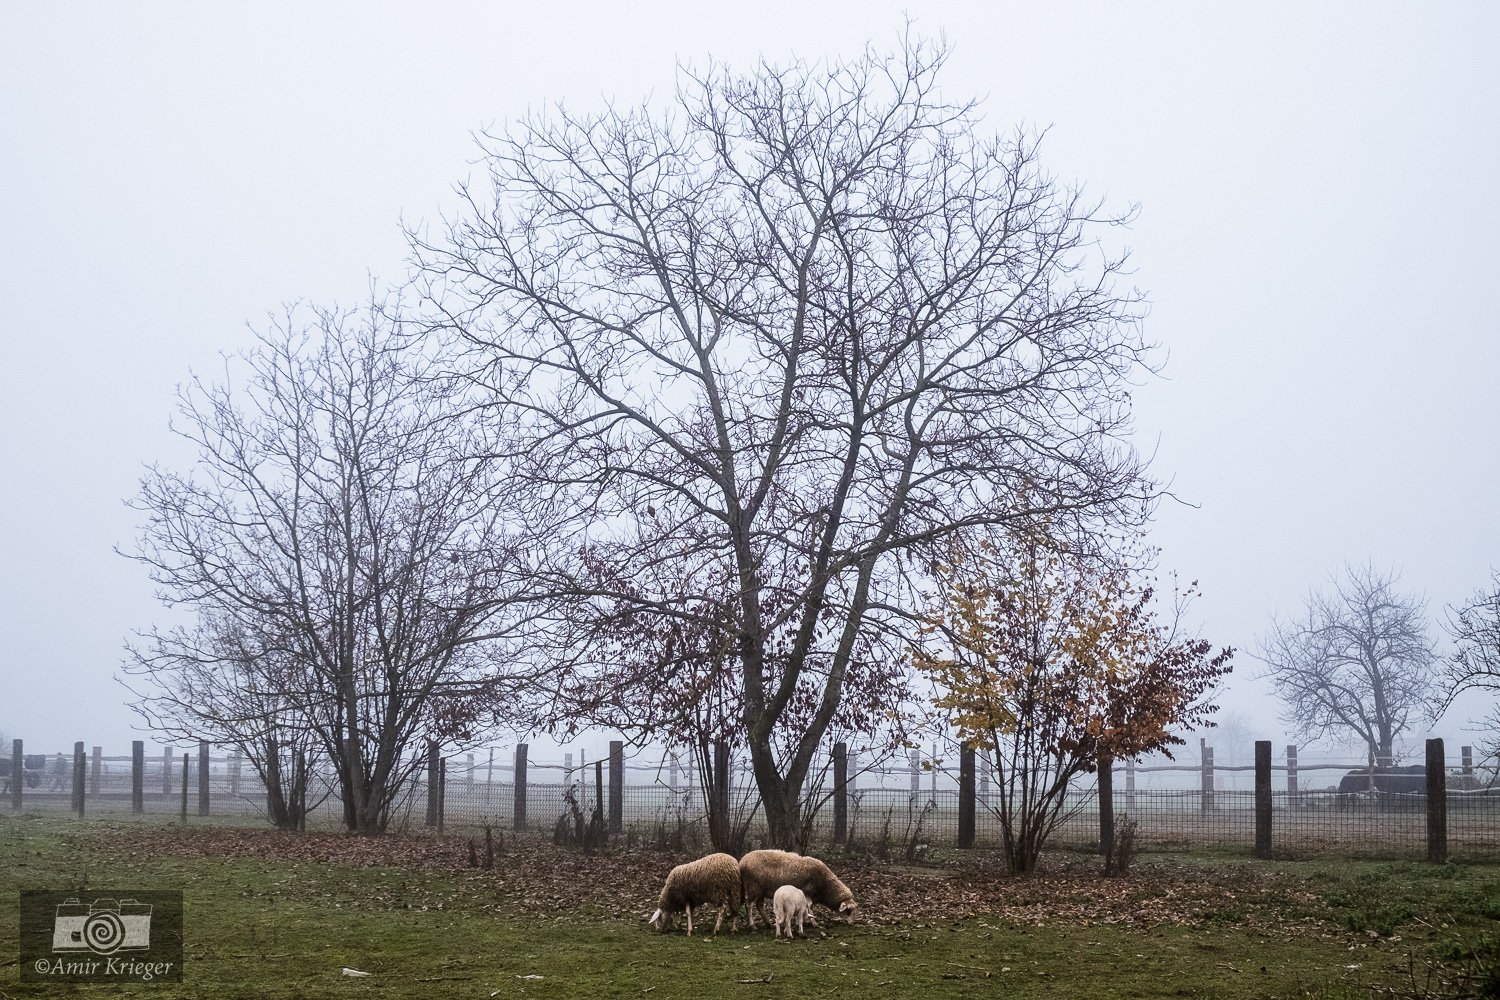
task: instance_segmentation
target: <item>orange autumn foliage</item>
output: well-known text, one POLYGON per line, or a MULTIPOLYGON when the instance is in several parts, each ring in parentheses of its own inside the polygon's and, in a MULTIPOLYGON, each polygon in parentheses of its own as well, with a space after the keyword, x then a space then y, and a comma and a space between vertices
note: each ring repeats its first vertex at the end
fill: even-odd
MULTIPOLYGON (((927 617, 924 644, 912 652, 915 666, 936 688, 933 700, 965 743, 993 755, 1000 789, 998 812, 1015 869, 1029 871, 1046 836, 1062 817, 1070 779, 1095 770, 1101 760, 1136 757, 1184 742, 1172 730, 1206 725, 1215 707, 1208 698, 1218 680, 1230 671, 1231 649, 1215 652, 1207 641, 1177 635, 1176 621, 1159 621, 1154 608, 1154 590, 1125 565, 1084 559, 1059 552, 1037 539, 988 540, 938 569, 940 589, 927 617)), ((1194 590, 1175 594, 1177 610, 1194 590)))

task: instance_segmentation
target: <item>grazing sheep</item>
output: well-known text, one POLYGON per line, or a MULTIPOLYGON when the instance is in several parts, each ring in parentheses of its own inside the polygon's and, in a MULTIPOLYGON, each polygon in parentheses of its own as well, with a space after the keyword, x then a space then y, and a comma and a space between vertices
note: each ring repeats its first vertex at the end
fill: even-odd
POLYGON ((811 903, 805 893, 794 885, 784 885, 777 889, 773 898, 773 913, 775 921, 775 936, 780 937, 784 926, 788 940, 794 937, 793 924, 795 920, 797 935, 805 936, 804 921, 810 918, 811 903))
POLYGON ((746 854, 739 863, 743 897, 747 905, 749 926, 754 929, 756 912, 763 900, 771 898, 777 889, 784 885, 793 885, 804 891, 811 901, 843 914, 851 921, 858 915, 858 907, 850 890, 821 860, 779 850, 756 850, 746 854))
POLYGON ((729 854, 718 853, 675 867, 669 874, 659 898, 657 909, 650 918, 650 924, 665 933, 672 924, 675 913, 680 909, 687 912, 687 932, 690 937, 693 932, 692 908, 701 903, 719 904, 720 909, 713 933, 718 934, 726 910, 732 913, 732 931, 737 931, 738 914, 741 901, 741 883, 738 863, 729 854))

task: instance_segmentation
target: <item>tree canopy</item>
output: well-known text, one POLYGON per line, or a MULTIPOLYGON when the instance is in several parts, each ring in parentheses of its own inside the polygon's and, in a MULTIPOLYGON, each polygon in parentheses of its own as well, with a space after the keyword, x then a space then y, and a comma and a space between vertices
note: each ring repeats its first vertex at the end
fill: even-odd
POLYGON ((182 625, 149 631, 130 650, 126 672, 142 680, 137 709, 167 734, 225 742, 244 751, 275 794, 292 755, 314 750, 335 763, 348 829, 379 833, 413 761, 406 751, 421 739, 441 743, 469 738, 502 689, 519 682, 513 671, 496 671, 481 645, 504 634, 516 594, 518 562, 506 533, 504 482, 486 459, 485 430, 471 420, 420 344, 403 334, 398 303, 373 303, 365 310, 294 309, 259 333, 254 348, 228 362, 221 382, 194 379, 181 393, 176 429, 197 451, 190 470, 150 469, 133 504, 148 517, 133 557, 147 565, 163 602, 186 613, 182 625))
POLYGON ((1213 687, 1230 671, 1231 649, 1215 652, 1207 640, 1177 635, 1177 611, 1193 590, 1180 594, 1171 619, 1159 620, 1154 607, 1155 590, 1122 562, 1066 553, 1032 532, 989 536, 938 567, 940 587, 928 613, 925 642, 912 651, 917 669, 935 684, 934 702, 965 743, 990 753, 996 765, 998 812, 1008 860, 1014 871, 1030 872, 1049 834, 1067 813, 1070 781, 1110 761, 1163 751, 1184 741, 1174 730, 1211 724, 1213 687))
POLYGON ((530 500, 522 516, 539 538, 538 589, 561 603, 535 621, 557 651, 585 647, 620 610, 722 629, 733 649, 742 726, 774 841, 791 844, 799 824, 799 790, 864 651, 909 634, 919 609, 911 574, 958 532, 1048 515, 1056 530, 1082 540, 1103 524, 1138 525, 1156 491, 1129 439, 1131 379, 1149 368, 1141 295, 1121 283, 1124 261, 1101 250, 1099 232, 1126 219, 1045 172, 1037 133, 987 131, 975 102, 948 100, 937 85, 946 50, 909 39, 897 52, 828 63, 682 70, 671 110, 618 106, 584 116, 559 106, 482 139, 482 179, 460 186, 461 207, 436 234, 412 234, 436 324, 464 354, 461 370, 506 432, 502 454, 530 500), (814 676, 817 694, 788 742, 774 738, 814 676), (665 577, 683 584, 663 591, 643 584, 665 577))
POLYGON ((1373 762, 1384 766, 1394 762, 1397 739, 1433 705, 1438 657, 1429 632, 1425 601, 1399 592, 1397 575, 1365 567, 1347 566, 1343 575, 1333 581, 1331 590, 1310 592, 1301 615, 1292 619, 1274 619, 1269 633, 1259 643, 1258 657, 1266 664, 1267 674, 1284 706, 1284 718, 1293 729, 1311 738, 1342 735, 1353 736, 1366 746, 1373 762))

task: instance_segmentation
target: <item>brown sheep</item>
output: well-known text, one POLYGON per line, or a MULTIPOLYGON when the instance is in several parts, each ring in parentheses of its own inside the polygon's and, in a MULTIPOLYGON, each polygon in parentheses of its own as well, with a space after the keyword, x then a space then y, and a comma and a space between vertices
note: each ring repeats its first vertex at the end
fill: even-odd
POLYGON ((693 932, 692 908, 701 903, 718 904, 720 908, 713 934, 718 934, 726 910, 732 913, 732 931, 737 931, 738 914, 741 903, 741 883, 738 863, 728 854, 716 853, 671 869, 659 898, 657 909, 649 919, 650 924, 665 933, 672 924, 676 911, 683 910, 687 915, 687 932, 690 937, 693 932))
POLYGON ((851 921, 858 916, 858 906, 851 891, 821 860, 779 850, 758 850, 747 853, 739 863, 743 899, 747 905, 749 926, 754 929, 756 912, 762 901, 772 897, 777 889, 784 885, 794 885, 803 891, 811 901, 842 914, 851 921))

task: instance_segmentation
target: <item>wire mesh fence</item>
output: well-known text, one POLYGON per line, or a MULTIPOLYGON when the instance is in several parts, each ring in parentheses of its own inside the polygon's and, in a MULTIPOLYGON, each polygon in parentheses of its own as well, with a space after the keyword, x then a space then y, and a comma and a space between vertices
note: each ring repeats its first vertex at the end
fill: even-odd
MULTIPOLYGON (((624 837, 661 839, 668 833, 689 844, 708 844, 706 795, 693 768, 667 753, 637 752, 633 758, 584 762, 527 759, 520 765, 512 748, 497 747, 441 760, 435 789, 424 761, 414 761, 390 811, 389 830, 415 832, 434 826, 460 832, 490 828, 550 836, 561 819, 600 813, 624 837)), ((265 785, 254 764, 237 754, 165 749, 141 756, 106 754, 96 747, 89 753, 25 755, 18 773, 7 755, 2 803, 24 811, 140 816, 158 820, 186 816, 190 822, 263 823, 268 815, 265 785)), ((1424 788, 1375 788, 1368 763, 1291 757, 1272 767, 1269 810, 1275 852, 1402 858, 1423 857, 1430 840, 1432 805, 1424 788)), ((1209 752, 1196 762, 1143 761, 1114 767, 1113 814, 1135 821, 1137 843, 1145 849, 1219 849, 1249 853, 1256 845, 1255 767, 1215 764, 1209 752)), ((851 762, 844 788, 848 842, 867 844, 881 839, 908 847, 953 847, 959 840, 961 801, 958 767, 935 747, 929 755, 851 762)), ((1465 758, 1446 770, 1443 817, 1448 854, 1459 860, 1500 861, 1500 788, 1493 766, 1465 758)), ((1050 847, 1079 850, 1098 848, 1101 816, 1097 779, 1091 776, 1070 786, 1050 847)), ((344 826, 344 809, 335 774, 326 762, 311 761, 308 773, 308 829, 337 830, 344 826)), ((984 849, 1002 844, 998 782, 981 761, 974 787, 974 845, 984 849)), ((827 760, 818 762, 803 795, 812 810, 812 842, 832 842, 835 793, 827 760)), ((748 823, 748 844, 764 840, 765 828, 750 770, 737 761, 728 774, 731 810, 748 823)))

